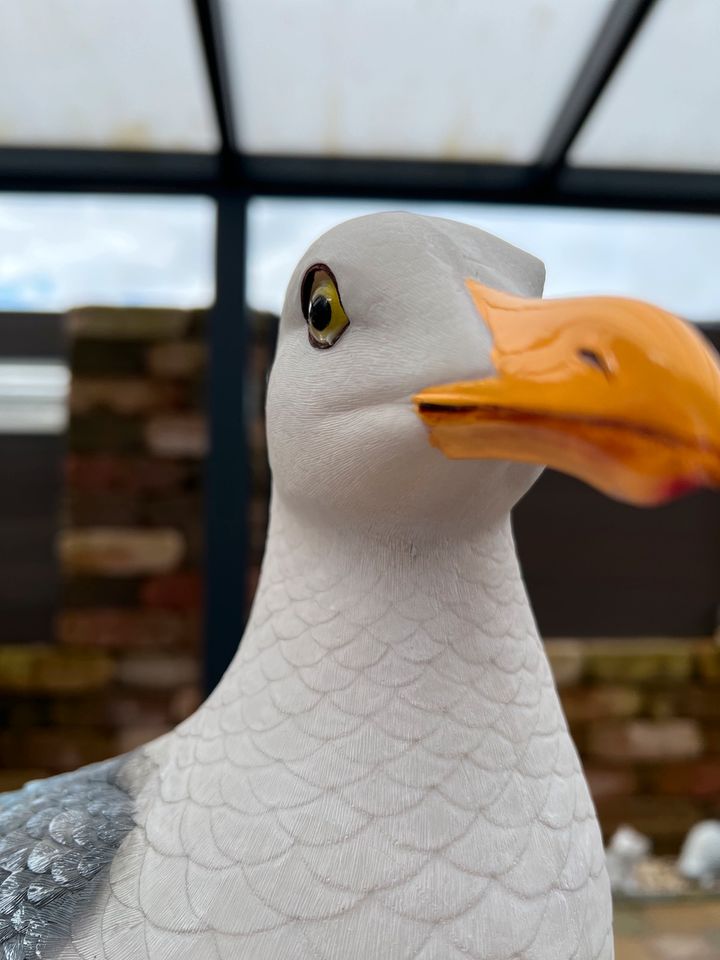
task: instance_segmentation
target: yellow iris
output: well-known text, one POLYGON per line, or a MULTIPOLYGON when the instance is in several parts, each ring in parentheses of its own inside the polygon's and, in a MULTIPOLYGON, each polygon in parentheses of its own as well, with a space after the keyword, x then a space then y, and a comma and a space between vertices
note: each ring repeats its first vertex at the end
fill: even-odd
POLYGON ((342 304, 336 282, 329 270, 319 267, 314 269, 309 279, 309 296, 304 311, 308 324, 309 339, 313 346, 323 349, 333 346, 348 326, 350 322, 342 304))

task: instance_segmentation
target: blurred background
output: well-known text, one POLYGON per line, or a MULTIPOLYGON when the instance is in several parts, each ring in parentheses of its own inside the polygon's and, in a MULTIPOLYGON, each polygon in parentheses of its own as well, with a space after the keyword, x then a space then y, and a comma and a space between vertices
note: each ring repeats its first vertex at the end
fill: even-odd
MULTIPOLYGON (((269 489, 262 410, 279 309, 291 270, 311 239, 345 218, 378 210, 407 209, 470 222, 538 255, 547 263, 546 295, 621 294, 652 300, 690 320, 720 346, 720 6, 716 0, 472 0, 352 0, 340 5, 321 0, 106 0, 0 1, 0 789, 126 751, 166 731, 193 711, 221 676, 241 637, 263 550, 269 489)), ((619 960, 703 960, 720 956, 720 901, 712 893, 712 864, 703 890, 680 877, 674 861, 693 825, 720 817, 720 498, 704 492, 654 511, 633 511, 549 470, 515 512, 516 534, 528 587, 608 841, 626 823, 647 839, 622 834, 616 846, 619 960)))

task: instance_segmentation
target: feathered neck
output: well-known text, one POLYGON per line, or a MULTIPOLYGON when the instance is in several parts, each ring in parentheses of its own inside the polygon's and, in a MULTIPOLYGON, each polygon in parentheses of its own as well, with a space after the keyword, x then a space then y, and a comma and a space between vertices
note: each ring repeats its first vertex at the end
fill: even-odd
POLYGON ((277 709, 293 712, 293 695, 306 702, 309 689, 323 694, 341 709, 359 697, 404 690, 419 705, 420 688, 437 708, 473 701, 474 722, 483 723, 476 711, 487 701, 489 715, 495 716, 497 702, 512 702, 520 685, 541 685, 551 682, 518 566, 508 517, 468 539, 425 538, 420 544, 407 536, 338 528, 303 518, 275 495, 263 569, 247 631, 235 659, 212 700, 229 705, 250 695, 262 716, 260 688, 267 690, 277 709), (458 685, 451 695, 447 684, 458 685))

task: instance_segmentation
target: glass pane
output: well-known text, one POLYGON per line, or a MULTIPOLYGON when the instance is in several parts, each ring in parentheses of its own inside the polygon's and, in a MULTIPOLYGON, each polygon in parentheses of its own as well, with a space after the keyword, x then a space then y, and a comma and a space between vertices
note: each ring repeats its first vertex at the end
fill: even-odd
POLYGON ((218 135, 191 0, 24 0, 0 3, 0 144, 208 151, 218 148, 218 135))
MULTIPOLYGON (((542 258, 548 271, 544 294, 549 297, 591 294, 618 294, 646 299, 695 321, 720 320, 720 275, 715 266, 720 260, 720 217, 689 215, 456 204, 402 204, 406 210, 465 221, 488 231, 542 258)), ((292 269, 311 241, 331 227, 348 218, 382 210, 398 209, 398 205, 365 202, 258 199, 251 201, 249 213, 248 299, 252 308, 279 312, 292 269)))
POLYGON ((718 49, 720 45, 720 4, 715 0, 662 0, 656 7, 638 38, 623 61, 581 133, 571 155, 573 163, 587 165, 702 170, 720 170, 720 71, 718 67, 718 49))
POLYGON ((203 197, 177 198, 106 196, 45 196, 0 194, 0 311, 59 311, 86 304, 180 307, 204 307, 214 300, 214 249, 215 203, 203 197))
POLYGON ((413 157, 531 162, 608 9, 609 0, 507 0, 503 3, 473 0, 343 0, 342 4, 321 0, 300 3, 289 0, 223 0, 223 10, 233 84, 237 126, 244 151, 258 153, 413 157))

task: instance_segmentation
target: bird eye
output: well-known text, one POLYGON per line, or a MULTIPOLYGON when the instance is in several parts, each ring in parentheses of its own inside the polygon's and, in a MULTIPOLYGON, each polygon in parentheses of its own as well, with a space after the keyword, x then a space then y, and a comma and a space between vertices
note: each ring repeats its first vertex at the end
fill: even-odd
POLYGON ((322 349, 331 348, 347 328, 350 322, 341 301, 336 281, 331 271, 324 265, 315 265, 308 270, 302 283, 302 310, 307 322, 309 339, 313 346, 322 349))

